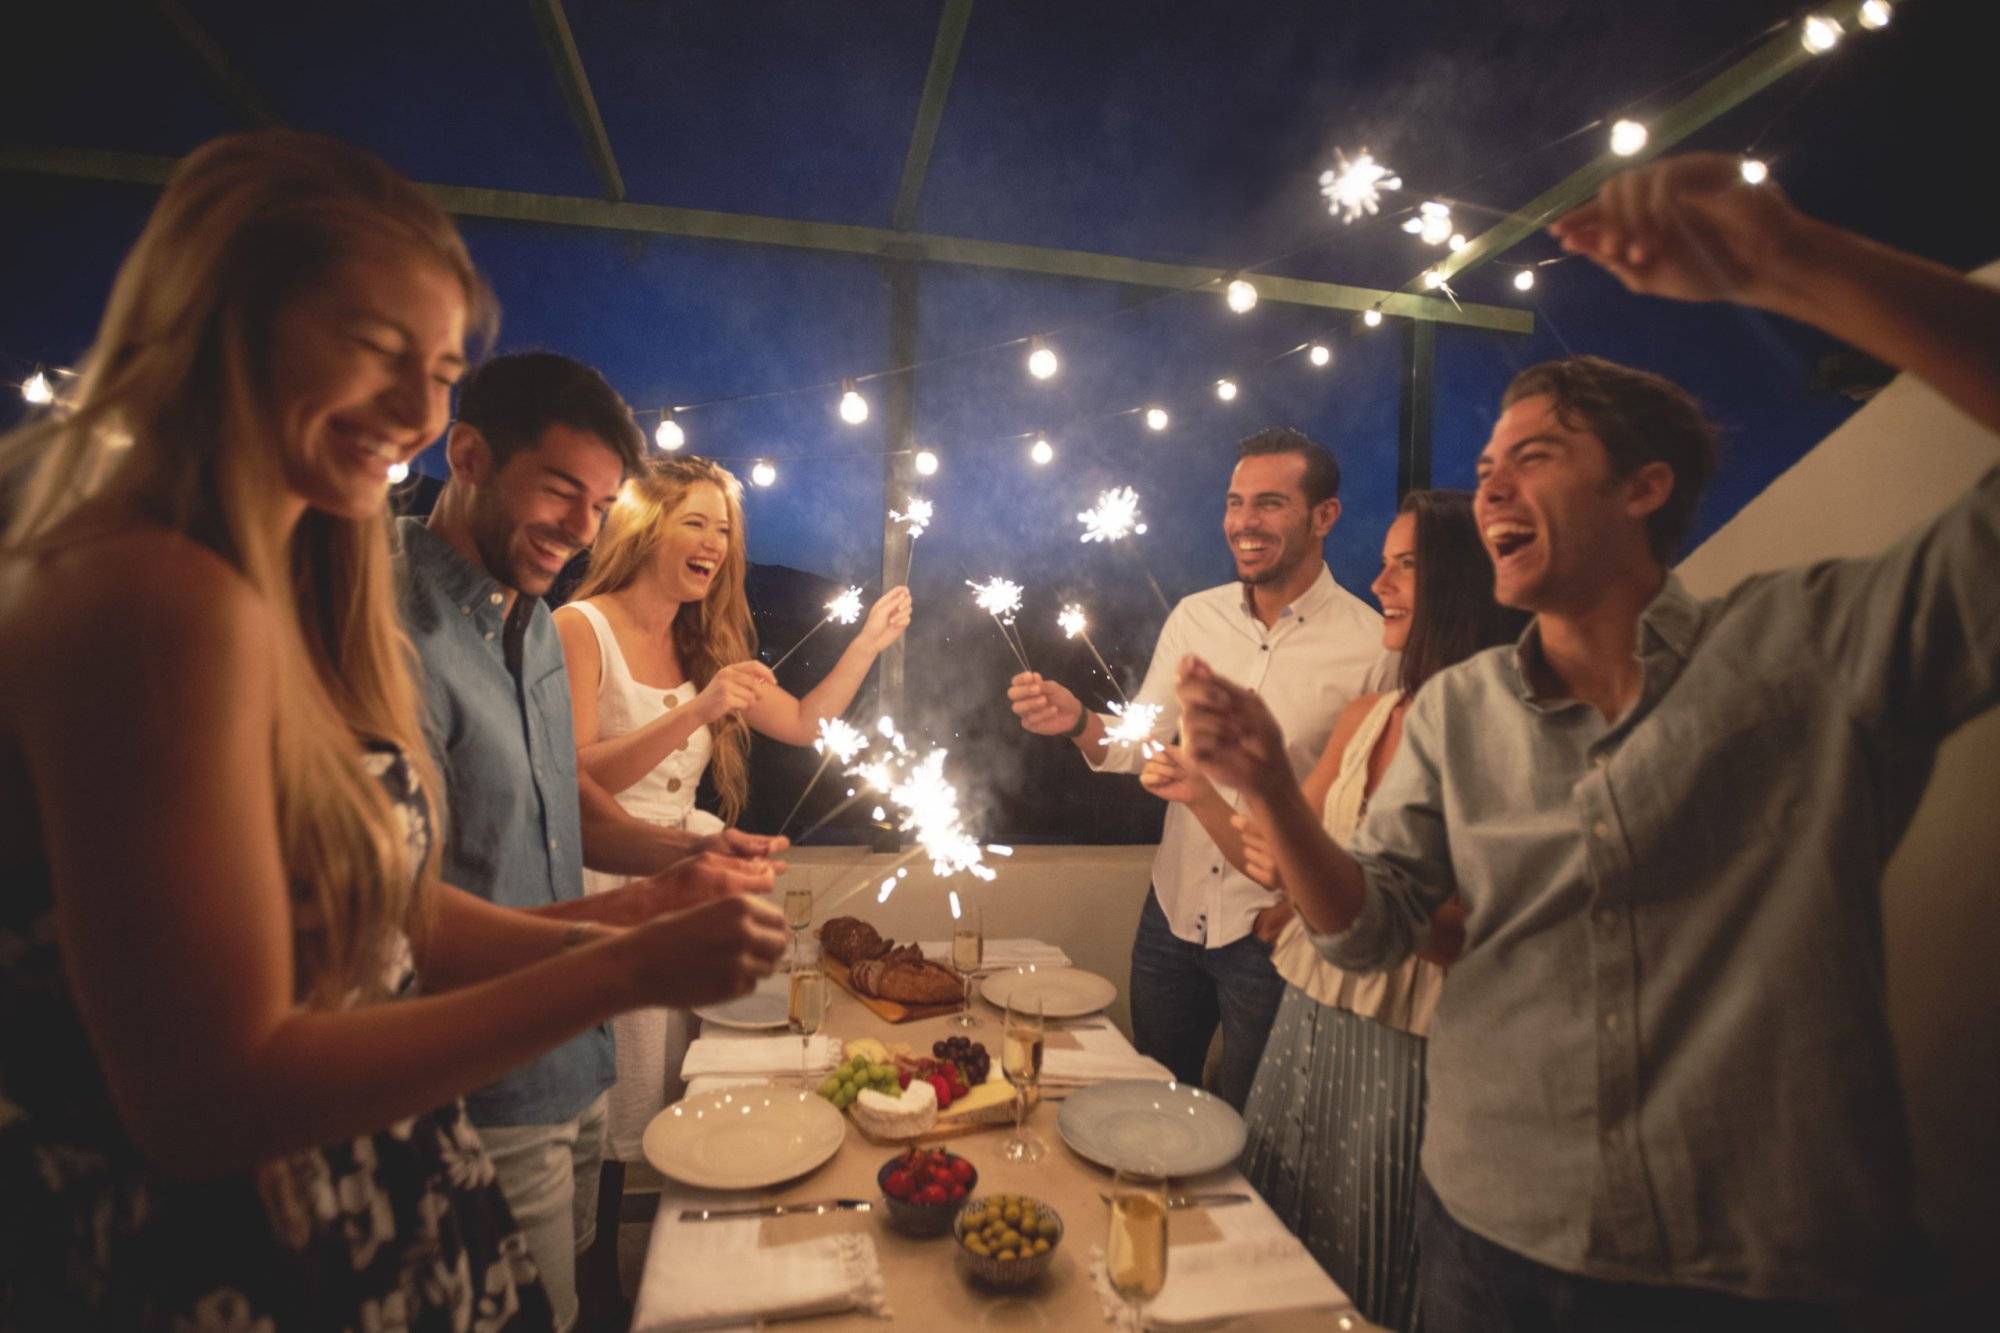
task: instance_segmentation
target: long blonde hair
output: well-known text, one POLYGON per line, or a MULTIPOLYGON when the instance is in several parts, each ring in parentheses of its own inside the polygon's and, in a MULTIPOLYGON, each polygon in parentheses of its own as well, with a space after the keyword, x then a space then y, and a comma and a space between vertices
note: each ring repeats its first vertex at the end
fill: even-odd
MULTIPOLYGON (((745 592, 747 563, 740 481, 723 466, 701 457, 654 458, 627 480, 591 552, 588 572, 575 593, 577 600, 618 591, 631 584, 652 559, 667 522, 697 484, 711 484, 719 490, 727 508, 730 536, 721 567, 702 601, 682 605, 670 626, 670 636, 679 664, 697 690, 704 688, 721 667, 752 658, 755 650, 755 634, 745 592)), ((749 727, 739 714, 731 714, 715 725, 711 770, 725 819, 734 822, 747 799, 749 727)))
POLYGON ((288 535, 272 515, 285 487, 276 405, 268 400, 270 328, 279 308, 355 253, 394 254, 436 264, 459 279, 472 328, 490 333, 496 309, 453 224, 428 196, 372 155, 324 137, 289 131, 262 131, 211 140, 181 162, 121 269, 70 403, 0 441, 0 481, 21 483, 1 550, 11 581, 31 577, 35 558, 78 541, 150 521, 187 534, 228 559, 271 608, 276 637, 277 712, 272 749, 281 844, 291 884, 298 998, 318 1007, 338 1006, 351 994, 379 995, 400 931, 421 938, 437 857, 411 867, 399 821, 381 787, 358 763, 362 737, 401 746, 440 815, 443 795, 424 735, 408 642, 395 611, 386 511, 357 521, 310 509, 288 535))

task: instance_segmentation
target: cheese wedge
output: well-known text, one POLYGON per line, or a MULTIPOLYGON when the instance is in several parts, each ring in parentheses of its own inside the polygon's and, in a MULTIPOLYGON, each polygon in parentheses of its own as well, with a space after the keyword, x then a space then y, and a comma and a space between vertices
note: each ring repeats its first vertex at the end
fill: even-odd
POLYGON ((857 1123, 872 1137, 889 1140, 913 1138, 930 1130, 938 1119, 939 1109, 935 1091, 928 1083, 913 1080, 899 1098, 869 1089, 863 1090, 850 1109, 857 1123))

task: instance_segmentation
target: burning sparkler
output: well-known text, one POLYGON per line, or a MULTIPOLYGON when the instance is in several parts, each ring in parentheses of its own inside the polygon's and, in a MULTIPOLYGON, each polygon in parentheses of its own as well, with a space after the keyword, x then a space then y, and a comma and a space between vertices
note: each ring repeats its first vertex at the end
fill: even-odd
MULTIPOLYGON (((913 835, 917 844, 890 866, 880 882, 876 901, 885 902, 906 873, 899 868, 920 856, 928 855, 934 876, 945 879, 964 872, 990 882, 997 874, 983 862, 985 850, 962 825, 956 789, 943 777, 947 751, 936 748, 913 763, 905 746, 896 755, 848 770, 871 784, 882 782, 887 801, 903 813, 897 828, 913 835)), ((827 912, 869 885, 873 872, 825 905, 827 912)))
POLYGON ((1320 175, 1320 191, 1328 201, 1329 212, 1340 214, 1343 224, 1350 224, 1363 214, 1374 215, 1379 211, 1381 190, 1401 190, 1403 180, 1388 167, 1376 161, 1364 147, 1351 162, 1339 148, 1335 150, 1336 166, 1320 175))
POLYGON ((990 614, 1019 661, 1024 672, 1032 670, 1027 661, 1024 649, 1012 628, 1021 604, 1022 586, 1000 577, 995 577, 982 584, 966 579, 967 586, 973 590, 976 604, 990 614))
POLYGON ((1433 246, 1445 244, 1455 232, 1450 207, 1439 201, 1427 201, 1418 206, 1418 215, 1407 219, 1403 224, 1403 230, 1418 237, 1425 243, 1433 246))
POLYGON ((1079 540, 1086 543, 1096 541, 1115 542, 1132 533, 1142 534, 1147 530, 1139 514, 1139 497, 1131 487, 1119 487, 1100 493, 1096 506, 1077 515, 1078 520, 1086 528, 1079 540))
POLYGON ((1081 638, 1099 667, 1122 700, 1127 699, 1118 680, 1108 666, 1087 633, 1087 619, 1081 604, 1071 603, 1063 607, 1057 617, 1058 625, 1070 639, 1081 638))
POLYGON ((862 614, 861 605, 862 589, 858 587, 849 587, 825 604, 826 616, 818 622, 774 663, 771 668, 774 672, 825 624, 836 622, 845 625, 852 625, 862 614))
POLYGON ((1163 711, 1162 705, 1143 703, 1127 703, 1122 705, 1114 702, 1110 709, 1117 719, 1105 729, 1104 744, 1125 743, 1138 745, 1142 757, 1149 758, 1163 751, 1165 747, 1153 734, 1163 711))
POLYGON ((836 761, 845 767, 853 764, 856 759, 871 744, 868 735, 840 718, 822 718, 818 725, 818 736, 813 743, 813 749, 823 756, 801 794, 778 828, 781 837, 829 765, 836 761))
POLYGON ((911 540, 921 537, 934 518, 934 506, 931 501, 913 496, 908 502, 908 508, 904 511, 891 510, 889 514, 890 520, 903 524, 911 540))

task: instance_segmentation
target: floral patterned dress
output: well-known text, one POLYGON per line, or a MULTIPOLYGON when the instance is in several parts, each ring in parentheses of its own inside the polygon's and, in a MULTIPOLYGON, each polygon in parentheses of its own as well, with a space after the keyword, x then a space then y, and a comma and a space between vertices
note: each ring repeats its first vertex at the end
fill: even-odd
MULTIPOLYGON (((290 1155, 260 1171, 195 1182, 166 1180, 141 1156, 119 1123, 63 974, 45 874, 0 887, 0 1124, 0 1329, 161 1330, 176 1333, 277 1333, 297 1329, 389 1332, 544 1330, 554 1324, 549 1302, 478 1137, 459 1102, 345 1142, 290 1155)), ((417 863, 430 843, 428 806, 400 752, 376 749, 364 761, 396 802, 417 863)), ((415 984, 406 944, 396 980, 399 995, 415 984)))

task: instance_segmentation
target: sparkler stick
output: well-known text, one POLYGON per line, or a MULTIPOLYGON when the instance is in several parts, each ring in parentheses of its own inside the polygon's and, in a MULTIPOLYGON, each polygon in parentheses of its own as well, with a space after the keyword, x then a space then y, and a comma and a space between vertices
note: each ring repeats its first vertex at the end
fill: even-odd
POLYGON ((826 604, 827 615, 818 622, 769 668, 774 672, 824 625, 836 621, 844 625, 851 625, 860 617, 862 590, 858 587, 849 587, 826 604))
POLYGON ((782 836, 829 765, 837 758, 844 764, 850 764, 869 744, 867 735, 840 718, 824 718, 819 722, 819 736, 812 744, 822 757, 811 778, 780 826, 778 835, 782 836))
MULTIPOLYGON (((815 916, 839 906, 864 888, 869 887, 875 880, 875 873, 871 871, 833 899, 822 906, 816 902, 815 916)), ((923 845, 916 845, 901 855, 882 871, 885 877, 893 877, 895 871, 925 852, 923 845)))
MULTIPOLYGON (((1097 541, 1116 544, 1129 535, 1144 535, 1148 528, 1139 514, 1139 497, 1131 487, 1119 487, 1100 493, 1096 506, 1077 515, 1085 530, 1079 540, 1086 543, 1097 541)), ((1171 607, 1141 554, 1137 554, 1138 563, 1163 612, 1169 612, 1171 607)))
POLYGON ((1121 699, 1130 703, 1120 683, 1112 672, 1088 635, 1085 613, 1079 604, 1072 603, 1063 607, 1058 617, 1058 624, 1069 638, 1081 638, 1099 667, 1121 699))
POLYGON ((907 501, 906 511, 889 510, 889 516, 892 521, 903 524, 910 542, 909 553, 902 582, 907 586, 913 570, 916 539, 921 537, 934 518, 934 504, 929 500, 913 496, 907 501))
POLYGON ((1032 672, 1023 648, 1010 628, 1020 607, 1022 590, 1020 585, 996 576, 982 585, 967 579, 967 586, 973 589, 976 603, 990 614, 1025 672, 1032 672))

